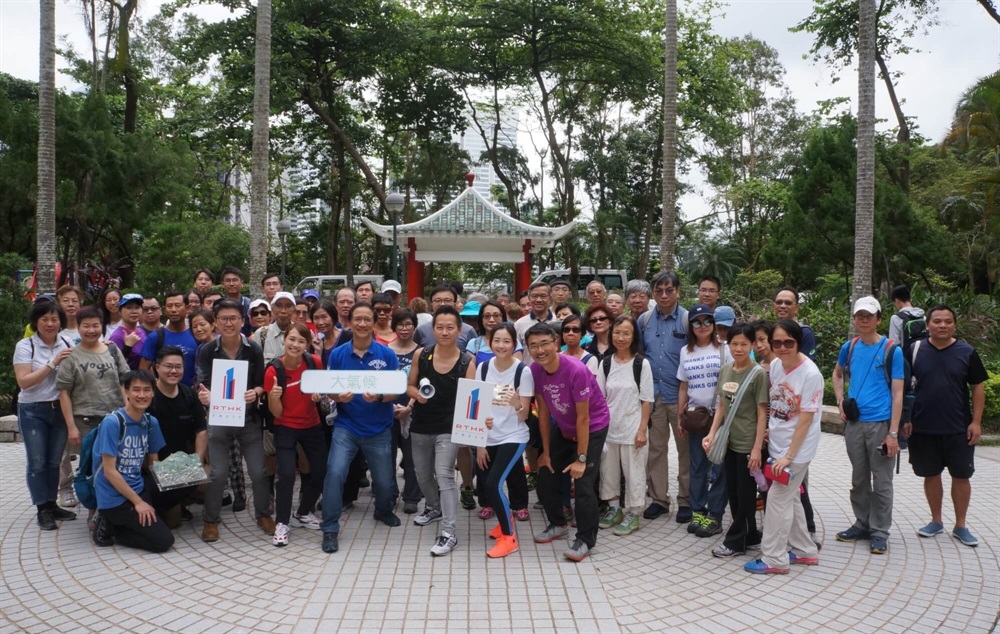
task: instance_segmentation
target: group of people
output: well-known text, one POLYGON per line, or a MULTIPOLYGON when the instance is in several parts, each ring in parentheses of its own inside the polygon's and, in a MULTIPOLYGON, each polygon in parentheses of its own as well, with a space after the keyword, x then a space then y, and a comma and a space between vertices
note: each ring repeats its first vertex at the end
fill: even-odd
MULTIPOLYGON (((94 307, 72 285, 36 298, 13 360, 19 388, 18 417, 27 455, 27 484, 41 530, 76 518, 69 457, 92 429, 96 507, 87 515, 94 542, 163 552, 173 545, 172 529, 193 518, 189 506, 203 504, 202 540, 219 541, 223 506, 246 509, 245 476, 250 477, 256 523, 277 547, 289 544, 291 527, 320 531, 324 553, 338 552, 343 513, 371 485, 376 523, 399 527, 398 504, 418 527, 440 522, 430 553, 441 557, 459 546, 458 506, 495 520, 488 557, 504 557, 519 550, 517 525, 530 519, 529 492, 535 489, 546 527, 532 536, 539 544, 563 539, 576 527, 563 556, 579 562, 594 549, 601 529, 623 537, 669 513, 699 538, 721 535, 728 504, 731 524, 712 554, 721 559, 756 554, 743 568, 752 573, 784 574, 792 564, 817 565, 819 549, 808 485, 809 467, 818 450, 824 379, 815 362, 816 339, 811 327, 798 321, 798 292, 782 287, 773 298, 774 320, 737 321, 733 308, 720 303, 721 282, 710 275, 699 280, 696 304, 682 308, 680 278, 672 271, 630 281, 618 296, 596 281, 587 286, 585 311, 573 302, 569 281, 535 282, 520 297, 462 294, 461 285, 442 285, 404 305, 399 282, 362 283, 324 298, 311 289, 296 297, 272 273, 261 279, 260 299, 245 298, 242 271, 229 266, 221 272, 221 292, 211 271, 197 270, 190 291, 171 290, 158 299, 109 289, 94 307), (470 448, 451 441, 460 378, 480 380, 496 385, 486 447, 470 448), (214 426, 207 413, 216 358, 248 362, 243 426, 214 426), (403 372, 407 390, 388 395, 359 385, 326 395, 302 391, 303 371, 320 370, 403 372), (198 455, 209 483, 161 492, 150 478, 149 465, 178 451, 198 455), (671 498, 668 471, 671 434, 676 444, 676 494, 671 498), (301 480, 294 512, 295 477, 301 480)), ((949 468, 956 517, 952 535, 966 545, 978 544, 965 523, 976 442, 981 434, 986 370, 971 344, 954 338, 956 314, 945 305, 923 312, 911 306, 908 289, 893 289, 892 338, 878 334, 884 312, 875 297, 858 298, 851 309, 857 336, 843 344, 832 378, 852 470, 850 498, 856 521, 836 539, 868 542, 872 554, 886 554, 892 518, 892 464, 906 436, 914 474, 924 478, 932 521, 917 532, 928 539, 943 531, 941 473, 949 468)))

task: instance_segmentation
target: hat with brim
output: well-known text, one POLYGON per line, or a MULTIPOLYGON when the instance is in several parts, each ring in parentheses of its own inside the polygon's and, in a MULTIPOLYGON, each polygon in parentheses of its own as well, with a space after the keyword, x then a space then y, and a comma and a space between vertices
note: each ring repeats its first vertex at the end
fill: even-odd
POLYGON ((481 309, 481 303, 474 301, 470 301, 465 303, 461 312, 460 311, 460 316, 465 317, 478 317, 481 309))
POLYGON ((856 301, 853 308, 852 315, 856 315, 860 312, 867 312, 872 315, 875 315, 881 312, 881 306, 877 299, 872 296, 865 296, 856 301))
POLYGON ((275 294, 271 301, 271 306, 274 306, 280 300, 286 300, 291 303, 293 307, 296 303, 295 297, 291 293, 283 291, 280 291, 275 294))
POLYGON ((130 302, 137 302, 141 306, 144 300, 143 295, 136 293, 129 293, 122 296, 118 304, 120 309, 130 302))
POLYGON ((718 306, 714 312, 714 316, 716 324, 726 327, 731 327, 735 322, 735 312, 730 306, 718 306))

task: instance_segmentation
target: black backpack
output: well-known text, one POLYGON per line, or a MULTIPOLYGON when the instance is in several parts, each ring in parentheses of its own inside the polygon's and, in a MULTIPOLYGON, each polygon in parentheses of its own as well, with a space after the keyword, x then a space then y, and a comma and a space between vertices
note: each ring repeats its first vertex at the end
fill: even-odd
MULTIPOLYGON (((641 392, 641 382, 642 364, 644 359, 643 355, 639 354, 634 357, 633 362, 633 375, 636 386, 641 392)), ((610 374, 612 355, 607 355, 602 362, 602 369, 606 381, 610 374)))
POLYGON ((902 321, 901 330, 902 334, 901 339, 901 346, 904 351, 909 350, 911 344, 916 341, 928 338, 929 334, 926 327, 926 322, 924 316, 916 316, 909 312, 908 309, 903 309, 895 315, 902 321))
MULTIPOLYGON (((431 345, 424 348, 418 360, 418 367, 420 376, 427 376, 433 368, 430 364, 432 362, 435 345, 431 345)), ((466 374, 469 364, 474 361, 475 356, 465 351, 461 351, 459 360, 456 365, 458 378, 464 378, 466 374)))
MULTIPOLYGON (((268 406, 269 393, 265 391, 259 403, 259 408, 265 429, 269 431, 273 431, 275 419, 268 406)), ((288 380, 286 371, 279 356, 270 362, 268 366, 275 368, 276 383, 284 390, 286 389, 288 380)), ((317 369, 312 355, 308 353, 303 355, 303 360, 308 370, 313 370, 317 369)))
MULTIPOLYGON (((526 367, 523 362, 518 361, 517 367, 515 371, 514 384, 515 393, 519 389, 522 374, 526 367)), ((480 365, 480 381, 486 381, 487 373, 488 373, 489 361, 486 361, 480 365)))

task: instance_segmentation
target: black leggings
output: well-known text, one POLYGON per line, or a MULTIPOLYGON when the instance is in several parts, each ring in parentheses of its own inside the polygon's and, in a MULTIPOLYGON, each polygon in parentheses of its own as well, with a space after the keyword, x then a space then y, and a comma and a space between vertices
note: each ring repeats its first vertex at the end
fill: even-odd
POLYGON ((489 505, 493 508, 504 535, 512 535, 511 512, 513 506, 519 510, 527 507, 528 494, 526 478, 523 467, 522 456, 527 443, 506 443, 485 448, 490 458, 486 470, 479 469, 478 462, 476 466, 479 471, 477 482, 483 482, 489 501, 489 505), (503 485, 506 481, 512 500, 524 505, 518 506, 504 494, 503 485))
POLYGON ((757 491, 756 482, 748 468, 748 454, 739 453, 727 448, 724 460, 724 474, 732 518, 732 522, 724 540, 724 545, 735 552, 746 552, 747 546, 760 544, 762 535, 756 524, 756 497, 757 491))
MULTIPOLYGON (((117 544, 124 546, 157 553, 162 553, 170 549, 174 542, 174 538, 171 531, 163 520, 158 516, 150 526, 142 526, 134 506, 129 500, 116 507, 108 509, 101 509, 99 513, 109 525, 117 544)), ((152 495, 155 485, 152 479, 147 473, 143 475, 144 487, 140 496, 145 503, 152 505, 152 495)))
POLYGON ((303 481, 298 515, 306 515, 314 509, 322 489, 326 471, 326 446, 321 426, 317 425, 304 429, 297 429, 281 425, 274 425, 274 442, 278 466, 275 494, 275 522, 288 525, 290 519, 296 468, 297 453, 296 444, 301 445, 309 464, 309 478, 303 481))

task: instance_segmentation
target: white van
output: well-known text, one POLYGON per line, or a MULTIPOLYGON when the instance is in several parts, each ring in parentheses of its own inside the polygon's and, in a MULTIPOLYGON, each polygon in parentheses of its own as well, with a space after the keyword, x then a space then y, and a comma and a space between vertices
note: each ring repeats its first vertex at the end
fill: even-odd
MULTIPOLYGON (((589 283, 596 279, 604 284, 606 289, 624 289, 628 279, 627 270, 605 269, 594 269, 590 267, 580 267, 578 277, 578 289, 583 292, 589 283)), ((569 268, 559 270, 548 270, 541 273, 534 281, 537 282, 541 281, 549 284, 558 279, 564 279, 568 281, 570 277, 569 268)))
MULTIPOLYGON (((293 291, 297 296, 306 290, 316 290, 321 297, 332 297, 341 288, 348 286, 346 275, 323 275, 319 276, 310 276, 302 279, 293 291)), ((355 285, 361 282, 372 282, 377 293, 385 278, 383 275, 354 274, 353 279, 355 285)))

